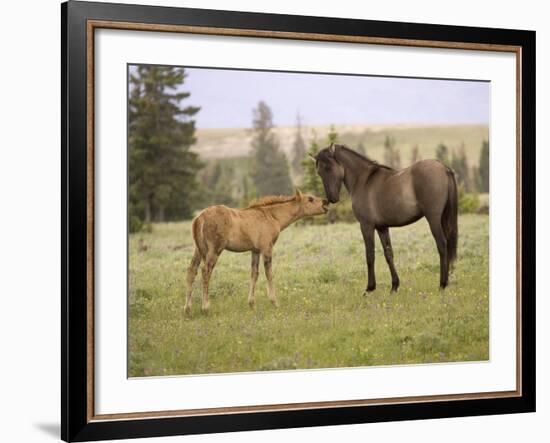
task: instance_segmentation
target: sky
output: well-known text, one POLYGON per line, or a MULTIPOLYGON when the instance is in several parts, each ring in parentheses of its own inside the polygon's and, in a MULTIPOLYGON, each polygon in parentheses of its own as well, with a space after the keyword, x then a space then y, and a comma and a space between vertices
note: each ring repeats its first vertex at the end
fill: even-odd
POLYGON ((271 108, 275 126, 295 125, 298 112, 304 125, 359 124, 488 124, 490 119, 490 83, 477 81, 420 79, 329 74, 294 73, 196 68, 186 68, 187 78, 180 89, 192 93, 185 103, 202 107, 195 119, 197 128, 245 128, 251 126, 253 108, 263 99, 271 108))

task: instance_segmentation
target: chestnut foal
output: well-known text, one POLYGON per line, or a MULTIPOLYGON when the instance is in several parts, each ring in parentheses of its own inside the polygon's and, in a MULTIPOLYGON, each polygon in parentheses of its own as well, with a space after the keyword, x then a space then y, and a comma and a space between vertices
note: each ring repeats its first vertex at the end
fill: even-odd
POLYGON ((248 299, 251 308, 255 304, 254 291, 257 280, 260 255, 263 257, 265 272, 268 284, 268 297, 276 307, 278 303, 273 286, 272 261, 272 251, 281 231, 294 222, 304 217, 325 214, 328 209, 328 201, 311 195, 304 195, 298 189, 293 196, 267 196, 254 201, 245 209, 235 209, 220 205, 212 206, 205 209, 193 220, 192 227, 193 238, 196 246, 192 260, 187 272, 187 295, 184 309, 186 314, 190 314, 192 305, 192 288, 199 266, 202 261, 202 311, 206 313, 209 309, 208 287, 210 278, 219 256, 225 250, 236 252, 251 251, 251 281, 248 299))

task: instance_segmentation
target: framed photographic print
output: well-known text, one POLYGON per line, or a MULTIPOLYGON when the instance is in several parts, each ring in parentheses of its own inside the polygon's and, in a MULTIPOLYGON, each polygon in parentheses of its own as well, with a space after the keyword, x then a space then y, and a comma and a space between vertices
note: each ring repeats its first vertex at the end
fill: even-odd
POLYGON ((77 441, 329 425, 535 411, 535 32, 525 31, 69 1, 62 6, 62 439, 77 441))

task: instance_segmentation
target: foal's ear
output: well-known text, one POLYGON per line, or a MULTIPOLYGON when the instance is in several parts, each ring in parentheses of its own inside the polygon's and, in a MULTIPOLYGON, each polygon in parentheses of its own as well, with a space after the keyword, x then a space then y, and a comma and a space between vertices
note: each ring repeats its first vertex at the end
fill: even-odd
POLYGON ((295 197, 298 199, 302 199, 303 196, 301 191, 297 188, 295 188, 295 197))
POLYGON ((308 153, 308 156, 315 162, 317 161, 317 157, 313 155, 310 153, 308 153))

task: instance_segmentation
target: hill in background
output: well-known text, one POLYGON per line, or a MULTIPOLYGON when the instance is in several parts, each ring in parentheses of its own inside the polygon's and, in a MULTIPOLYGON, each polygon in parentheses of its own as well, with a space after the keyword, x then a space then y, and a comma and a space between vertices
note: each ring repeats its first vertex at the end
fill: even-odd
MULTIPOLYGON (((480 152, 483 141, 489 139, 489 126, 481 125, 334 125, 334 129, 339 135, 339 142, 347 145, 351 148, 356 149, 362 144, 368 156, 373 159, 383 163, 384 141, 388 135, 394 138, 396 147, 400 152, 402 165, 406 166, 410 163, 411 153, 414 146, 418 146, 421 159, 435 158, 435 151, 438 144, 443 143, 448 147, 450 152, 457 150, 464 144, 469 166, 478 166, 480 152)), ((200 129, 196 131, 197 142, 192 149, 204 159, 213 159, 243 157, 248 155, 251 148, 250 144, 252 136, 249 129, 243 128, 225 128, 221 129, 200 129)), ((274 128, 282 149, 290 160, 296 128, 292 126, 282 126, 274 128)), ((325 141, 331 126, 303 126, 302 132, 307 145, 315 136, 322 146, 325 141)))

